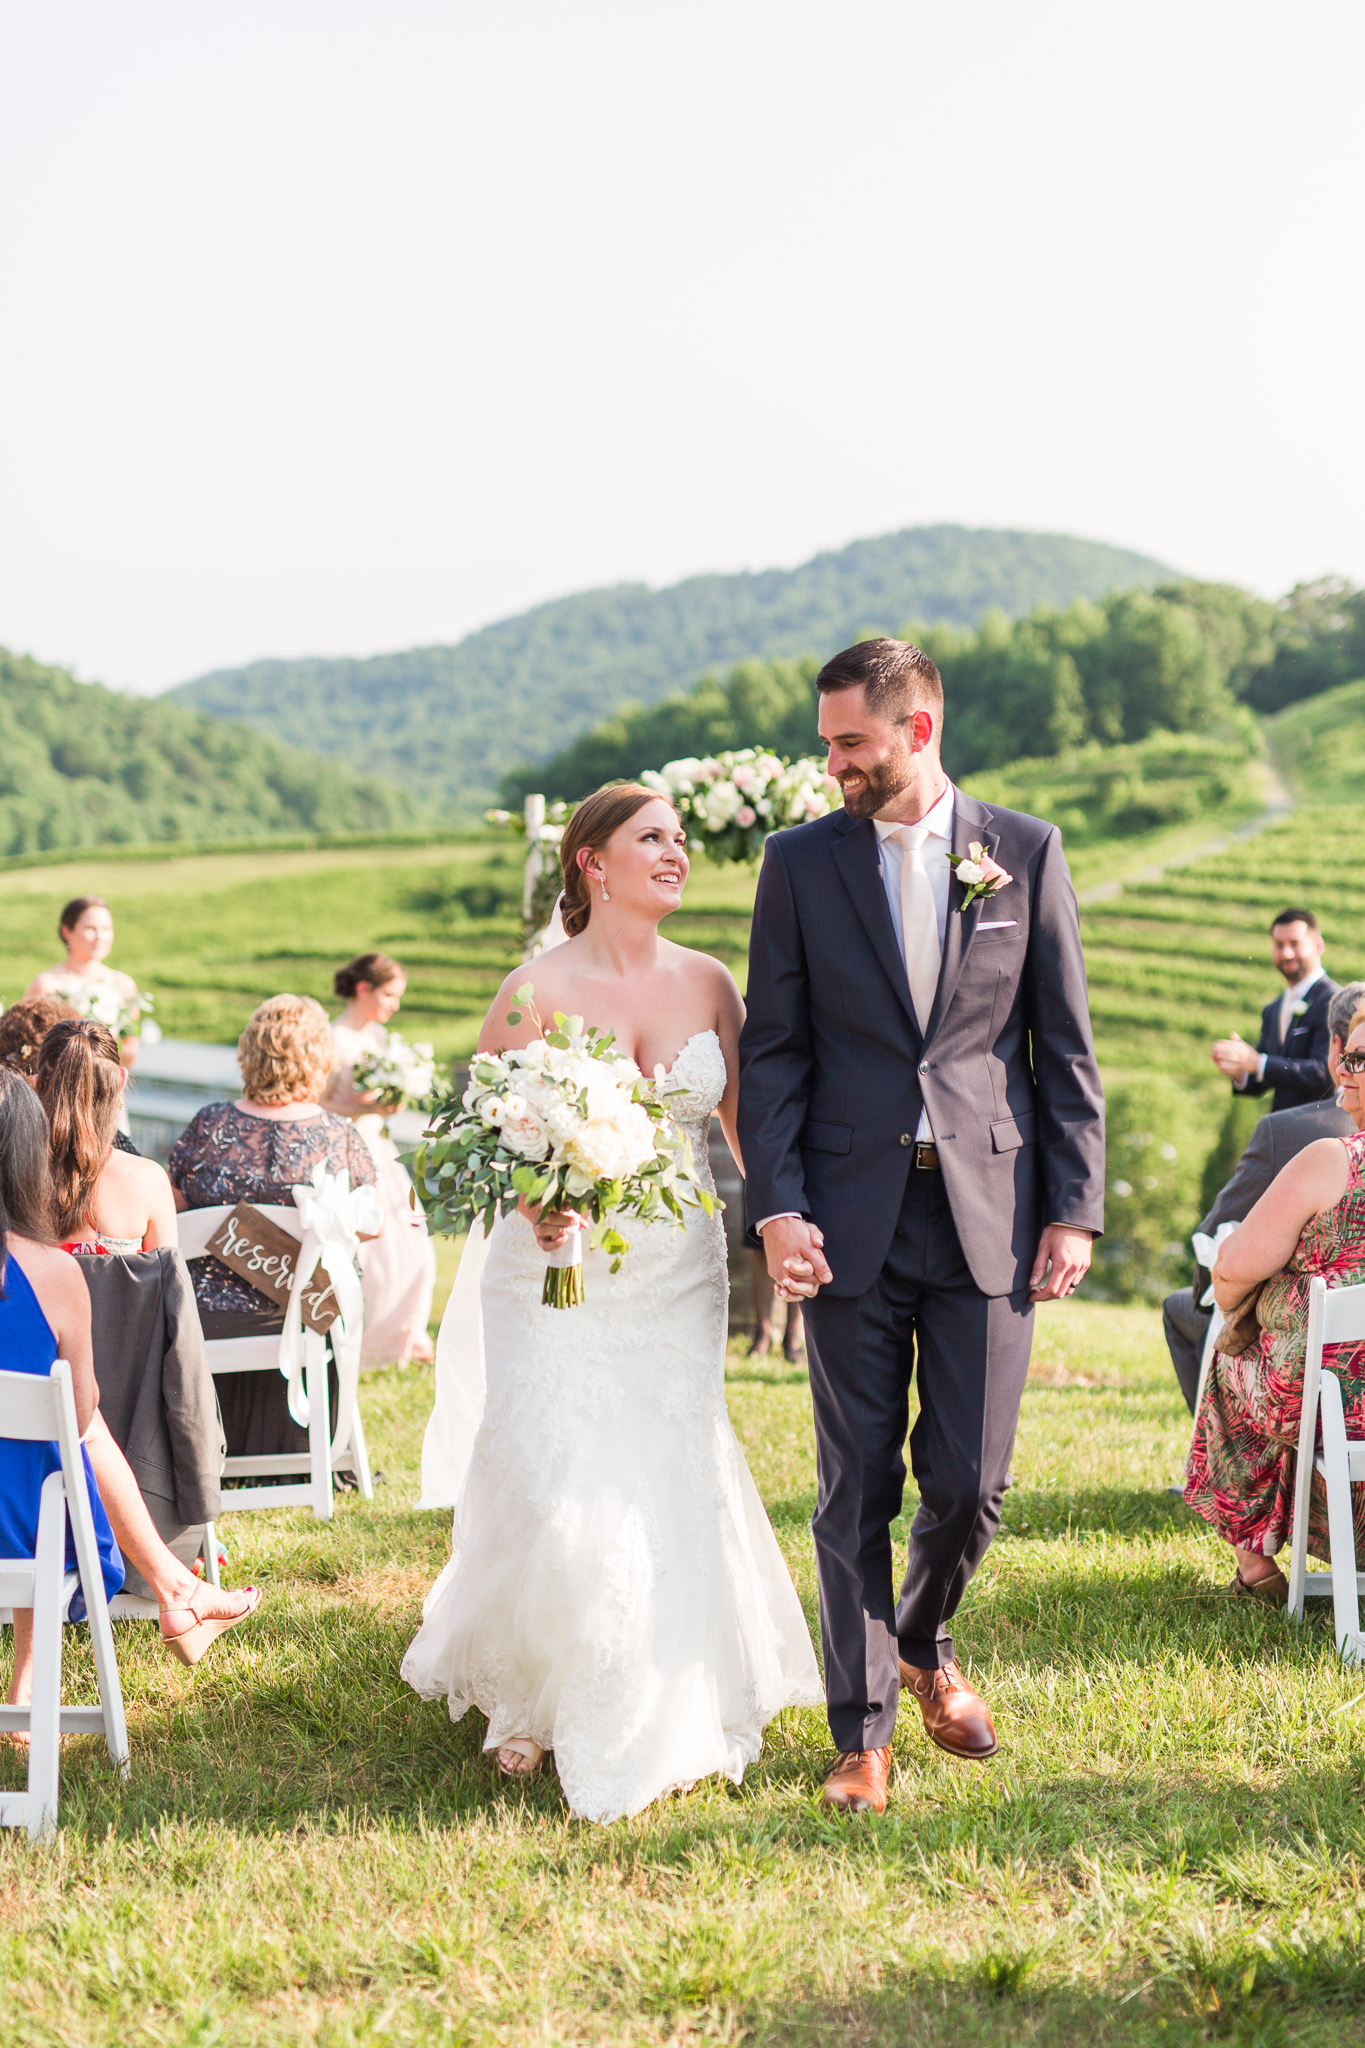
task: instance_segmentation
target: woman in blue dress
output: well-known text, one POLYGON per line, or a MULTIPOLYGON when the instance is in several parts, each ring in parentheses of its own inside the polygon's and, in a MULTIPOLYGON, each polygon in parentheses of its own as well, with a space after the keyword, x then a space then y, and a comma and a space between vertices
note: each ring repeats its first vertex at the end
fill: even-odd
MULTIPOLYGON (((99 1414, 92 1345, 90 1297, 77 1261, 52 1243, 47 1114, 27 1081, 10 1069, 0 1068, 0 1369, 47 1375, 58 1356, 71 1364, 74 1399, 106 1596, 116 1593, 124 1581, 122 1549, 156 1589, 163 1637, 180 1660, 193 1665, 213 1638, 253 1611, 260 1597, 252 1587, 236 1593, 202 1585, 157 1536, 131 1470, 99 1414)), ((22 1443, 4 1438, 0 1412, 0 1556, 33 1556, 42 1482, 60 1463, 57 1443, 22 1443)), ((11 1703, 26 1703, 31 1689, 32 1610, 14 1611, 15 1660, 8 1696, 11 1703)), ((75 1569, 74 1551, 68 1534, 67 1568, 75 1569)), ((78 1595, 73 1619, 84 1610, 78 1595)))

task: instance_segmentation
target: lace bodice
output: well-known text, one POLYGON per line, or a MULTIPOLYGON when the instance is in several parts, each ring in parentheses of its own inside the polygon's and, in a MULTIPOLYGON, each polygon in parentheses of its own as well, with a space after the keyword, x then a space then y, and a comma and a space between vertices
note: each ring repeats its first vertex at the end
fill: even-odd
POLYGON ((668 1070, 660 1093, 671 1115, 692 1141, 697 1168, 705 1184, 712 1185, 707 1156, 708 1121, 724 1095, 727 1082, 727 1070, 718 1034, 709 1028, 690 1037, 668 1070))

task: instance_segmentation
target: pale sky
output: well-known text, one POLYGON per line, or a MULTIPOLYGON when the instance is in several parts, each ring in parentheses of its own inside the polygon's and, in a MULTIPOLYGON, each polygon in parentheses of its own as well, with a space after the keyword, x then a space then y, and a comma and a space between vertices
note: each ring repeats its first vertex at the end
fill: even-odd
POLYGON ((261 655, 365 653, 448 639, 549 597, 601 583, 790 564, 859 536, 937 520, 1061 530, 1126 545, 1269 594, 1328 570, 1365 582, 1362 201, 1365 11, 1356 0, 1031 0, 848 0, 525 1, 500 8, 462 0, 0 1, 0 642, 119 685, 151 689, 261 655))

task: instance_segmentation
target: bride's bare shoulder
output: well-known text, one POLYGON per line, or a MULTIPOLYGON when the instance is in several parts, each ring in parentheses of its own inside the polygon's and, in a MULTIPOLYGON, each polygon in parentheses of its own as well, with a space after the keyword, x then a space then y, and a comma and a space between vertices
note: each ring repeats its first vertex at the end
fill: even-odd
POLYGON ((565 971, 567 963, 551 962, 548 954, 514 969, 504 980, 487 1013, 479 1041, 479 1049, 483 1051, 526 1045, 539 1035, 536 1017, 548 1028, 555 1011, 571 1008, 571 980, 565 971), (517 1001, 529 989, 530 1001, 517 1001))
POLYGON ((690 986, 711 995, 723 1006, 740 1001, 739 991, 731 970, 721 960, 671 941, 662 941, 668 950, 667 957, 670 968, 690 986))

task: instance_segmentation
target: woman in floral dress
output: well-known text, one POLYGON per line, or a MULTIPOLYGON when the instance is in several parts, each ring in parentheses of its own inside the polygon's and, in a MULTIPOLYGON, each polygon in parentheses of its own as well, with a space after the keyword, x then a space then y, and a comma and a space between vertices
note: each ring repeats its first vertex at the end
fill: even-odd
MULTIPOLYGON (((1268 1281, 1256 1308, 1261 1330, 1256 1348, 1238 1355, 1215 1354, 1195 1427, 1183 1498, 1234 1547, 1238 1570, 1230 1590, 1281 1605, 1287 1598, 1287 1581, 1273 1558, 1289 1537, 1304 1375, 1310 1281, 1321 1275, 1333 1289, 1365 1281, 1365 1009, 1357 1011, 1339 1068, 1339 1101, 1357 1127, 1354 1135, 1312 1142, 1285 1167, 1221 1249, 1214 1270, 1215 1298, 1228 1313, 1262 1280, 1268 1281)), ((1365 1343, 1326 1345, 1322 1363, 1340 1377, 1350 1435, 1365 1436, 1365 1343)), ((1307 1546, 1316 1557, 1329 1557, 1325 1494, 1321 1476, 1314 1474, 1307 1546)), ((1365 1534, 1365 1492, 1355 1495, 1358 1554, 1365 1534)))

